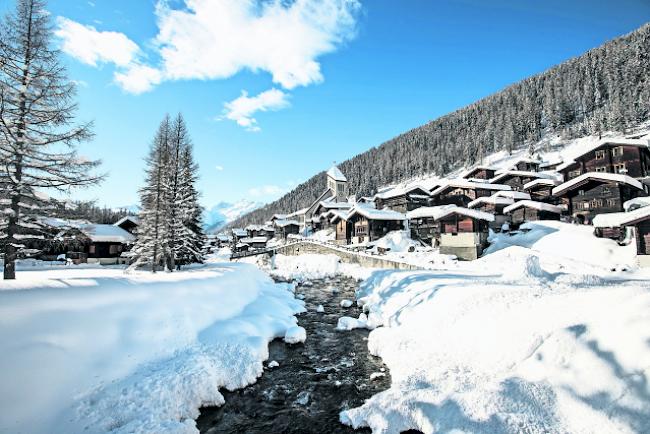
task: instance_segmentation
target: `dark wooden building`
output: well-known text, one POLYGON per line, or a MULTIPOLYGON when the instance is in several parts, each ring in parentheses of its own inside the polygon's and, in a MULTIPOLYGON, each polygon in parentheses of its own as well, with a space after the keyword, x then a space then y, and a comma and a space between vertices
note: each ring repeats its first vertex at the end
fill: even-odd
POLYGON ((489 233, 489 223, 495 220, 493 215, 476 210, 458 207, 454 207, 445 211, 442 215, 437 218, 440 224, 440 241, 439 243, 440 253, 455 255, 458 259, 465 260, 474 260, 481 256, 484 249, 488 244, 487 240, 489 233))
POLYGON ((507 170, 505 171, 499 171, 496 175, 490 182, 510 186, 511 189, 517 191, 523 191, 526 184, 538 179, 550 179, 551 175, 530 171, 507 170))
POLYGON ((340 211, 335 211, 329 222, 335 227, 336 234, 335 235, 335 242, 338 244, 350 244, 352 240, 354 225, 348 223, 347 218, 347 213, 340 211))
POLYGON ((487 166, 482 166, 478 165, 468 170, 461 175, 461 178, 468 179, 489 180, 494 177, 497 170, 494 168, 487 166))
POLYGON ((406 217, 404 214, 391 210, 379 210, 371 207, 358 204, 351 211, 347 218, 347 224, 353 226, 351 240, 353 244, 360 244, 374 241, 379 239, 392 231, 403 230, 406 217))
POLYGON ((594 220, 595 232, 596 236, 614 239, 621 244, 627 244, 631 237, 636 246, 637 254, 637 260, 640 266, 645 267, 650 267, 650 206, 646 206, 632 211, 597 215, 594 220))
POLYGON ((140 220, 138 216, 126 216, 117 222, 114 225, 132 234, 135 234, 140 224, 140 220))
POLYGON ((449 205, 449 204, 466 207, 472 201, 480 197, 486 197, 491 195, 498 191, 507 190, 511 190, 510 186, 493 183, 482 183, 474 182, 462 179, 447 182, 431 192, 433 205, 449 205))
POLYGON ((56 237, 60 241, 58 254, 63 254, 79 262, 98 263, 104 265, 108 265, 117 264, 122 253, 129 250, 135 241, 135 237, 125 230, 114 225, 98 224, 89 224, 78 227, 66 229, 56 237))
POLYGON ((561 165, 556 169, 564 176, 564 181, 568 181, 588 172, 623 174, 635 178, 642 178, 650 176, 650 152, 648 140, 641 140, 621 139, 615 140, 607 139, 600 142, 571 161, 561 165))
POLYGON ((522 200, 524 201, 519 201, 507 207, 503 210, 504 214, 510 217, 510 223, 512 227, 516 229, 523 223, 532 221, 549 220, 560 220, 563 211, 562 207, 542 202, 530 200, 522 200))
POLYGON ((552 190, 560 184, 560 182, 552 179, 544 179, 540 178, 527 183, 523 187, 523 191, 529 194, 532 200, 554 204, 559 204, 559 199, 552 194, 552 190))
POLYGON ((512 165, 512 169, 516 171, 533 172, 538 172, 540 169, 541 161, 530 158, 520 158, 512 165))
POLYGON ((455 205, 440 205, 442 206, 424 207, 408 212, 407 217, 411 234, 411 238, 418 240, 433 247, 438 247, 440 236, 440 224, 439 217, 443 215, 447 210, 455 207, 455 205))
POLYGON ((276 220, 274 224, 275 226, 275 237, 285 240, 287 239, 289 235, 295 235, 299 234, 300 230, 300 222, 293 220, 276 220))
POLYGON ((623 211, 623 203, 633 198, 647 195, 642 184, 638 181, 626 175, 609 173, 585 173, 554 188, 551 194, 562 199, 563 203, 568 206, 568 214, 580 223, 591 223, 594 217, 599 214, 618 212, 623 211))
POLYGON ((489 222, 489 227, 496 231, 500 231, 504 224, 510 222, 510 218, 504 212, 505 208, 515 203, 514 199, 510 197, 504 197, 497 195, 491 195, 493 196, 479 198, 469 203, 467 208, 479 210, 486 213, 491 214, 495 217, 493 222, 489 222))
POLYGON ((415 186, 394 188, 384 192, 379 193, 374 197, 374 201, 378 209, 383 209, 387 208, 398 212, 405 213, 414 209, 429 205, 431 199, 430 192, 423 187, 415 186))

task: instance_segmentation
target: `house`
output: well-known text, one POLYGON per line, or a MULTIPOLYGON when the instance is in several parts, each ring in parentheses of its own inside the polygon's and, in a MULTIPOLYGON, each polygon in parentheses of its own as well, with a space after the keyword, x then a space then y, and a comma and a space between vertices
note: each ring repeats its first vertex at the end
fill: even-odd
POLYGON ((498 191, 505 190, 511 190, 510 186, 488 182, 482 183, 474 182, 464 179, 457 179, 444 182, 441 186, 435 189, 431 193, 433 204, 438 205, 444 205, 451 204, 461 206, 467 206, 468 203, 480 197, 489 196, 498 191))
POLYGON ((336 231, 335 236, 335 244, 350 244, 352 240, 354 225, 347 222, 348 213, 343 211, 333 211, 330 220, 330 224, 334 226, 336 231))
POLYGON ((312 219, 312 228, 314 231, 319 230, 329 229, 332 225, 330 221, 334 211, 339 211, 348 212, 354 204, 346 202, 335 202, 331 200, 324 200, 316 208, 314 212, 314 216, 312 219))
POLYGON ((291 235, 295 235, 299 234, 300 230, 300 223, 295 220, 276 220, 274 224, 275 224, 275 237, 285 240, 291 235))
POLYGON ((497 169, 492 167, 479 165, 471 168, 461 174, 460 177, 464 179, 473 180, 473 179, 480 180, 488 180, 494 177, 497 169))
POLYGON ((271 218, 269 222, 272 225, 274 225, 275 221, 280 220, 286 220, 288 217, 288 215, 284 214, 274 214, 271 218))
POLYGON ((626 175, 610 173, 586 173, 559 185, 552 190, 553 195, 562 199, 563 203, 568 207, 568 214, 580 223, 590 223, 596 215, 606 213, 619 212, 623 211, 623 203, 636 197, 647 196, 644 186, 637 180, 626 175))
MULTIPOLYGON (((298 233, 303 232, 307 227, 309 222, 307 221, 312 219, 311 218, 307 219, 307 213, 310 208, 304 208, 287 215, 287 220, 296 221, 299 225, 299 229, 298 233)), ((277 226, 277 220, 276 222, 276 228, 277 226)))
POLYGON ((408 221, 412 239, 416 239, 434 247, 438 247, 440 236, 440 223, 438 219, 449 209, 455 207, 455 205, 440 205, 442 206, 424 207, 408 212, 406 216, 408 221))
POLYGON ((530 158, 524 157, 518 159, 512 164, 511 168, 516 171, 531 172, 538 172, 540 169, 541 161, 530 158))
POLYGON ((134 216, 130 215, 124 217, 113 225, 118 227, 132 234, 135 234, 140 224, 140 219, 138 216, 134 216))
POLYGON ((235 244, 239 243, 241 239, 249 237, 248 231, 244 229, 238 228, 232 229, 232 233, 233 243, 235 244))
POLYGON ((242 253, 247 252, 250 250, 250 246, 248 244, 240 242, 236 243, 233 249, 233 253, 242 253))
POLYGON ((468 208, 477 210, 491 214, 495 217, 494 221, 489 223, 490 228, 500 231, 504 224, 510 222, 510 218, 504 212, 505 208, 515 203, 515 199, 511 197, 503 197, 495 194, 491 196, 478 198, 468 204, 468 208))
POLYGON ((268 240, 265 236, 258 236, 254 237, 244 238, 240 240, 240 243, 246 244, 249 248, 256 249, 262 249, 266 248, 268 240))
POLYGON ((556 168, 563 176, 565 182, 578 177, 583 174, 591 172, 604 173, 623 174, 633 178, 644 178, 650 176, 650 140, 644 139, 602 139, 571 160, 564 163, 556 168))
POLYGON ((374 197, 374 201, 377 208, 382 209, 387 208, 399 212, 405 213, 414 209, 428 205, 431 198, 428 190, 418 184, 404 187, 397 187, 378 193, 374 197))
POLYGON ((217 247, 224 247, 230 244, 232 238, 226 234, 222 233, 221 234, 217 234, 216 238, 217 242, 217 247))
POLYGON ((388 209, 381 210, 362 204, 356 204, 347 216, 347 224, 353 226, 352 235, 352 243, 360 244, 374 241, 381 238, 391 231, 403 230, 406 218, 404 214, 388 209))
POLYGON ((560 217, 563 211, 562 207, 542 202, 530 200, 522 200, 508 206, 503 210, 504 214, 510 217, 510 222, 513 227, 517 228, 522 224, 529 221, 550 220, 560 220, 560 217))
POLYGON ((523 191, 525 184, 537 179, 552 179, 552 175, 531 171, 509 170, 503 170, 497 172, 496 176, 489 181, 493 183, 510 186, 512 190, 519 191, 523 191))
POLYGON ((489 223, 494 221, 494 215, 473 209, 469 209, 456 206, 447 209, 438 216, 437 220, 440 224, 440 231, 439 252, 445 254, 451 254, 462 260, 474 260, 481 256, 485 247, 487 247, 487 240, 489 233, 489 223))
POLYGON ((258 236, 263 227, 264 226, 258 225, 248 225, 245 229, 247 233, 247 238, 250 238, 258 236))
POLYGON ((544 202, 556 204, 560 201, 552 193, 553 188, 557 187, 562 182, 552 179, 539 178, 524 184, 523 189, 524 192, 530 195, 530 198, 536 201, 544 202))
POLYGON ((539 168, 540 171, 556 171, 558 167, 562 164, 563 164, 563 159, 561 158, 554 158, 540 163, 539 168))
POLYGON ((646 206, 626 212, 613 213, 597 215, 594 219, 594 223, 596 236, 611 238, 623 243, 630 235, 629 229, 633 227, 633 234, 636 245, 637 255, 637 261, 641 267, 650 267, 650 206, 646 206))
POLYGON ((86 263, 94 263, 104 265, 110 265, 119 263, 122 253, 128 251, 135 241, 135 237, 130 233, 118 226, 105 224, 86 224, 76 227, 67 229, 60 233, 56 238, 61 242, 59 253, 64 253, 69 257, 79 262, 86 263))

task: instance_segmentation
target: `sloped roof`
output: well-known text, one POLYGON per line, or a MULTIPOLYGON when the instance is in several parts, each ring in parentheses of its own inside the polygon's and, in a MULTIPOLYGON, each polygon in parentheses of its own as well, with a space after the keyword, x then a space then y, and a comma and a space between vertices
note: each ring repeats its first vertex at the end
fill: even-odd
POLYGON ((80 225, 79 230, 93 242, 103 242, 126 243, 130 243, 135 241, 135 237, 125 230, 115 225, 103 224, 80 225))
POLYGON ((341 181, 346 183, 347 179, 343 173, 339 170, 337 166, 332 166, 327 172, 327 176, 332 178, 336 181, 341 181))
POLYGON ((403 221, 407 218, 404 214, 391 210, 387 209, 379 210, 373 207, 362 205, 364 204, 356 204, 352 209, 348 215, 347 219, 349 219, 353 216, 357 214, 361 215, 371 220, 399 221, 403 221))
POLYGON ((605 138, 586 148, 582 148, 579 154, 561 164, 556 170, 561 171, 571 166, 576 163, 576 160, 591 152, 592 152, 605 145, 611 145, 615 146, 618 145, 642 147, 650 147, 650 140, 646 139, 609 138, 605 138))
POLYGON ((420 185, 414 184, 416 185, 412 185, 404 187, 397 187, 386 190, 376 194, 373 198, 373 200, 378 199, 376 198, 383 199, 388 199, 400 196, 411 193, 411 192, 419 189, 429 195, 429 190, 424 187, 420 185))
POLYGON ((439 205, 441 206, 423 207, 413 210, 406 213, 408 219, 429 218, 437 219, 447 211, 448 209, 456 207, 456 205, 439 205))
POLYGON ((553 195, 558 196, 579 186, 591 180, 606 182, 615 182, 629 185, 640 190, 643 190, 643 185, 635 179, 627 175, 610 173, 588 172, 564 183, 556 187, 552 191, 553 195))
POLYGON ((551 175, 545 174, 545 173, 525 171, 511 170, 501 170, 488 182, 492 183, 496 183, 502 179, 509 176, 516 176, 533 178, 537 178, 552 179, 551 175))
POLYGON ((493 195, 488 197, 481 197, 474 200, 468 203, 468 208, 474 208, 482 204, 503 205, 510 205, 514 203, 514 199, 508 197, 504 197, 493 195))
POLYGON ((531 198, 530 194, 524 192, 516 191, 512 190, 514 191, 498 191, 491 196, 509 198, 515 200, 526 200, 531 199, 531 198))
POLYGON ((128 221, 129 221, 138 226, 140 225, 140 219, 138 216, 130 215, 124 217, 115 223, 114 222, 114 226, 119 226, 128 221))
POLYGON ((467 180, 463 179, 457 179, 453 180, 449 180, 445 182, 439 187, 432 191, 431 195, 436 195, 441 193, 450 188, 463 188, 474 189, 497 190, 511 190, 511 187, 507 185, 496 184, 489 182, 480 183, 467 180))
POLYGON ((553 179, 543 179, 539 178, 541 179, 536 179, 527 183, 523 186, 524 190, 526 190, 539 186, 549 186, 553 187, 557 186, 562 183, 561 182, 553 179))
POLYGON ((478 170, 488 170, 495 171, 498 169, 497 168, 485 165, 476 165, 466 170, 460 174, 460 178, 464 178, 466 179, 473 173, 478 170))
POLYGON ((551 213, 562 214, 563 208, 559 206, 553 205, 546 203, 530 200, 521 200, 505 208, 504 208, 503 212, 507 214, 521 207, 533 208, 540 211, 553 212, 551 213))
POLYGON ((249 234, 248 233, 245 229, 238 228, 234 228, 236 229, 232 229, 232 232, 235 236, 240 237, 245 237, 249 234))
POLYGON ((593 222, 593 227, 604 228, 612 228, 633 225, 638 222, 650 219, 650 207, 644 207, 627 212, 600 214, 594 217, 593 222))
POLYGON ((292 220, 276 220, 275 225, 279 227, 284 227, 292 225, 299 226, 300 226, 300 223, 298 221, 292 220))

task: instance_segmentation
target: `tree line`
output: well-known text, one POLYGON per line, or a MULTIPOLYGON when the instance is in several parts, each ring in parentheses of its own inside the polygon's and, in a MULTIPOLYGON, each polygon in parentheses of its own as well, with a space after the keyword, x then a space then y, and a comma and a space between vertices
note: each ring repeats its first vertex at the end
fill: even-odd
MULTIPOLYGON (((526 147, 532 148, 545 136, 557 134, 567 139, 608 131, 623 132, 638 125, 649 118, 650 108, 650 23, 633 32, 613 40, 578 57, 569 60, 542 73, 521 81, 470 105, 398 136, 344 162, 339 166, 349 180, 350 191, 358 195, 372 195, 381 186, 423 175, 444 175, 460 167, 479 163, 489 154, 504 150, 509 152, 526 147)), ((306 207, 322 193, 325 185, 325 173, 320 173, 278 200, 231 223, 230 227, 241 227, 247 224, 266 220, 275 213, 290 212, 306 207)))

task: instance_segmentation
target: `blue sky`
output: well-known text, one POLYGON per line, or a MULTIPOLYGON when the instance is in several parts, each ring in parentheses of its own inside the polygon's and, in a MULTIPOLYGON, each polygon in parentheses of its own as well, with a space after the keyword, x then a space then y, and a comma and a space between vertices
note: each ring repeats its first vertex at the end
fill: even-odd
POLYGON ((152 0, 51 0, 49 8, 57 22, 57 43, 63 47, 70 77, 78 82, 79 120, 94 120, 96 138, 80 148, 83 154, 102 159, 109 177, 101 186, 75 193, 76 198, 97 199, 99 203, 114 206, 136 204, 143 177, 144 160, 152 137, 164 113, 183 112, 190 127, 200 167, 200 186, 205 206, 245 198, 264 202, 272 200, 317 172, 379 144, 400 133, 470 103, 515 82, 634 29, 650 19, 650 2, 645 0, 593 1, 473 0, 439 1, 405 0, 301 0, 275 5, 253 5, 241 0, 172 0, 165 4, 152 0))

